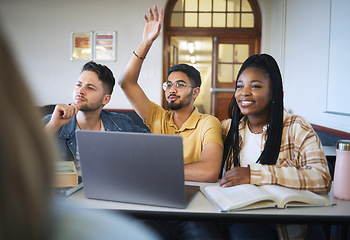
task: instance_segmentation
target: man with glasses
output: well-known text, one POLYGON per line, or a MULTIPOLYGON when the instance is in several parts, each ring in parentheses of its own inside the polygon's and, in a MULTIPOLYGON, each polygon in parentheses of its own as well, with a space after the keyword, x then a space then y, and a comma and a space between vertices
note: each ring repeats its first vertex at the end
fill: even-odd
POLYGON ((168 72, 167 81, 163 83, 163 87, 169 110, 165 110, 160 106, 150 101, 137 82, 142 64, 151 46, 159 35, 163 18, 163 8, 159 14, 156 5, 153 12, 149 8, 150 19, 145 15, 146 21, 142 40, 130 59, 119 81, 119 84, 136 111, 145 122, 152 133, 181 135, 183 139, 185 180, 193 181, 214 182, 218 180, 221 165, 223 148, 222 137, 222 132, 219 120, 213 116, 199 113, 197 108, 194 107, 194 102, 200 92, 201 79, 200 74, 195 68, 186 64, 179 64, 171 67, 168 72))

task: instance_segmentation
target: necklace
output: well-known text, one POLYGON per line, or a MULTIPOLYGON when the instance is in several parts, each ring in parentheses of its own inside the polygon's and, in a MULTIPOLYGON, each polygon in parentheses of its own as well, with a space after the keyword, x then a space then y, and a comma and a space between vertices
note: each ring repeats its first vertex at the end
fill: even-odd
POLYGON ((247 121, 249 130, 254 134, 259 134, 263 133, 263 127, 262 129, 258 131, 254 131, 251 126, 249 122, 250 121, 247 121))

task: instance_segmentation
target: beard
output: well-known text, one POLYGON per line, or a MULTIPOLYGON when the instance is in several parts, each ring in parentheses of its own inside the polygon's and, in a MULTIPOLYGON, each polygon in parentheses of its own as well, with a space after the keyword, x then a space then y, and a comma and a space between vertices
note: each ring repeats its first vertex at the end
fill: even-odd
POLYGON ((91 106, 87 104, 82 104, 84 105, 79 105, 80 108, 79 109, 80 111, 85 112, 91 112, 95 111, 99 109, 101 105, 95 105, 91 106))
MULTIPOLYGON (((191 103, 193 92, 193 88, 190 93, 183 98, 183 100, 182 101, 181 99, 179 103, 171 102, 167 101, 167 105, 169 109, 174 110, 178 110, 184 107, 186 107, 191 103)), ((171 96, 175 96, 173 95, 168 95, 171 96)))
POLYGON ((83 112, 92 112, 98 110, 102 105, 103 107, 102 101, 103 103, 103 99, 101 99, 101 100, 93 104, 87 103, 89 102, 85 102, 77 103, 78 107, 79 105, 79 110, 83 112))

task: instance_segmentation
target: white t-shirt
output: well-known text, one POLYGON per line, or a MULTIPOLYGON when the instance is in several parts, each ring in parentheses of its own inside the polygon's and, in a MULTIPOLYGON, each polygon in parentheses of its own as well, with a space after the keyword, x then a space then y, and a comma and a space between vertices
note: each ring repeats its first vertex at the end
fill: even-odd
POLYGON ((248 124, 247 123, 244 132, 245 135, 243 145, 240 154, 240 166, 242 167, 246 167, 251 164, 255 164, 261 154, 262 134, 255 134, 251 132, 248 126, 248 124))
MULTIPOLYGON (((80 162, 80 158, 79 154, 78 145, 76 147, 76 157, 75 162, 74 160, 75 165, 78 175, 79 176, 83 175, 81 173, 80 162)), ((101 118, 101 130, 99 131, 105 131, 105 129, 101 118)), ((79 126, 78 125, 77 123, 76 125, 76 130, 80 130, 79 126)))

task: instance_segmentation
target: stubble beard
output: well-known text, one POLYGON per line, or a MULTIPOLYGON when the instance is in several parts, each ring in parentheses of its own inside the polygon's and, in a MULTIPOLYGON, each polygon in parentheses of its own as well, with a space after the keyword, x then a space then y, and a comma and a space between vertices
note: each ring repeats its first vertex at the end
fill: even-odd
POLYGON ((80 103, 78 104, 79 108, 80 111, 85 112, 92 112, 97 110, 101 107, 102 103, 102 100, 97 103, 93 105, 90 105, 86 102, 80 103))

